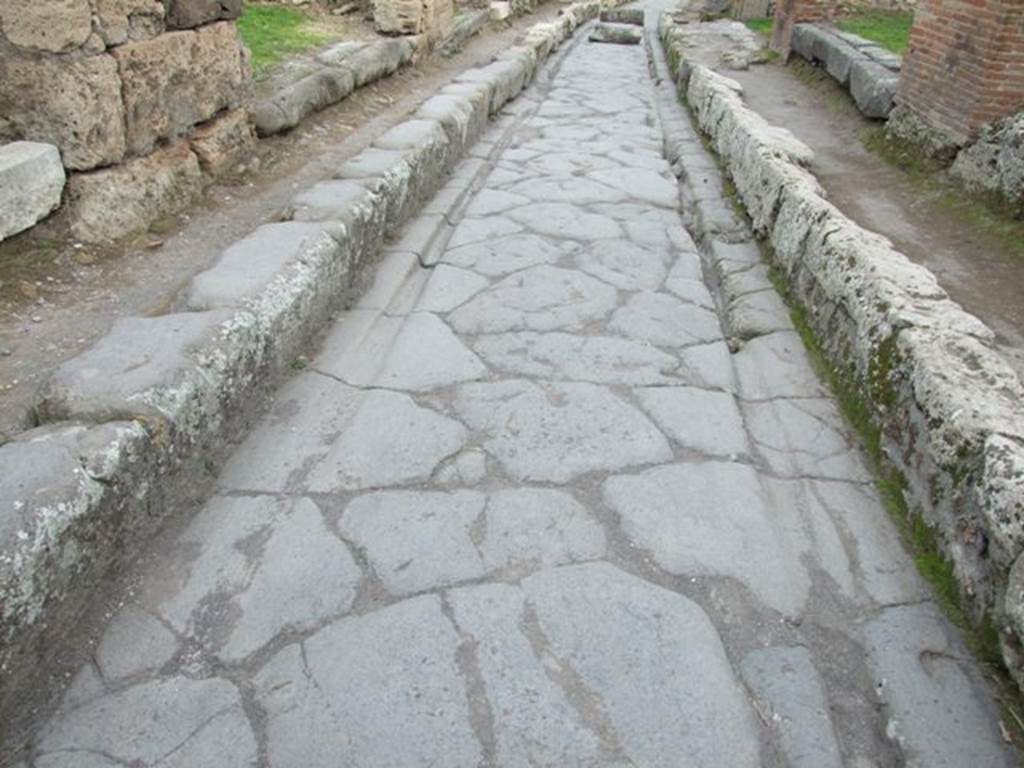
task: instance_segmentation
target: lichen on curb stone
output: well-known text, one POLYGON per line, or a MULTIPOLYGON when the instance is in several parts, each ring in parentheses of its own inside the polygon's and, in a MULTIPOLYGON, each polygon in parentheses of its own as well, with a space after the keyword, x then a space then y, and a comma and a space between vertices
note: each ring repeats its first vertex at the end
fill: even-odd
POLYGON ((769 124, 744 104, 740 85, 688 60, 670 16, 662 16, 660 31, 672 72, 698 126, 721 159, 750 218, 752 230, 768 244, 788 292, 805 308, 804 314, 831 365, 852 381, 879 430, 881 450, 906 481, 900 495, 913 515, 919 514, 936 533, 938 544, 953 564, 953 571, 974 620, 983 623, 991 615, 999 630, 1005 664, 1020 686, 1024 687, 1024 563, 1024 387, 1009 364, 994 350, 992 331, 950 299, 929 271, 912 263, 885 238, 860 228, 833 206, 806 167, 811 155, 792 135, 769 124))

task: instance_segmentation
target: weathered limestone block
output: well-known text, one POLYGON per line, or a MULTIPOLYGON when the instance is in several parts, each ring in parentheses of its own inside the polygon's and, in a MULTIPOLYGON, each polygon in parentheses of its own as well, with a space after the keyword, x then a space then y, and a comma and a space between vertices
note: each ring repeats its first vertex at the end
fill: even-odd
POLYGON ((346 67, 350 69, 355 77, 356 87, 361 87, 382 77, 392 74, 401 66, 410 62, 415 52, 415 42, 409 39, 377 41, 353 53, 346 62, 346 67))
POLYGON ((900 76, 887 68, 868 59, 862 59, 853 63, 850 68, 850 91, 861 113, 870 118, 886 118, 892 110, 900 76))
POLYGON ((122 554, 128 538, 145 525, 146 515, 130 515, 130 500, 148 489, 146 452, 149 437, 138 423, 118 422, 95 427, 64 423, 31 430, 0 447, 0 676, 5 682, 0 695, 13 696, 21 689, 17 682, 32 675, 46 653, 53 650, 54 633, 68 632, 112 560, 122 554))
POLYGON ((246 65, 241 43, 234 24, 224 22, 207 26, 195 31, 172 32, 148 41, 127 44, 114 49, 123 85, 122 90, 126 113, 128 152, 135 154, 146 154, 161 140, 182 135, 194 125, 206 121, 223 109, 239 107, 246 99, 249 91, 246 65))
POLYGON ((154 37, 162 33, 165 28, 164 18, 165 12, 163 4, 157 0, 94 0, 96 29, 105 44, 109 47, 123 44, 131 40, 142 40, 154 37))
POLYGON ((267 136, 282 132, 299 124, 303 118, 346 98, 356 87, 355 77, 350 69, 343 67, 324 67, 311 62, 306 62, 299 67, 293 67, 281 73, 271 86, 273 93, 269 97, 259 100, 255 106, 255 126, 260 136, 267 136))
POLYGON ((172 29, 180 29, 193 28, 219 20, 229 20, 238 18, 241 14, 243 4, 242 0, 165 0, 167 7, 167 26, 172 29))
POLYGON ((228 111, 197 127, 191 142, 192 151, 196 156, 203 171, 215 177, 245 161, 255 148, 256 136, 251 113, 246 109, 236 109, 228 111))
POLYGON ((600 16, 600 21, 604 22, 635 25, 643 27, 645 11, 639 8, 609 8, 601 11, 600 16))
POLYGON ((92 33, 92 14, 88 0, 5 0, 0 5, 0 27, 8 41, 19 47, 55 53, 75 48, 85 43, 92 33))
POLYGON ((17 142, 0 147, 0 241, 14 234, 26 230, 48 215, 59 206, 65 182, 65 175, 57 149, 53 145, 27 142, 17 142))
POLYGON ((977 142, 959 153, 950 170, 951 174, 972 191, 1000 195, 1018 216, 1024 217, 1024 112, 1004 120, 985 127, 980 133, 977 142))
POLYGON ((406 35, 419 34, 424 31, 426 24, 424 17, 425 8, 427 4, 420 0, 376 0, 373 4, 374 23, 377 31, 383 34, 406 35))
POLYGON ((75 170, 86 170, 119 162, 125 155, 124 110, 120 96, 121 88, 117 65, 111 56, 101 55, 75 60, 0 55, 0 138, 21 139, 54 144, 59 148, 65 167, 75 170))
POLYGON ((197 158, 185 143, 179 143, 142 158, 131 160, 119 166, 90 173, 73 175, 68 184, 72 233, 79 239, 88 242, 113 240, 132 232, 144 230, 156 219, 176 213, 186 207, 202 189, 202 176, 197 158))

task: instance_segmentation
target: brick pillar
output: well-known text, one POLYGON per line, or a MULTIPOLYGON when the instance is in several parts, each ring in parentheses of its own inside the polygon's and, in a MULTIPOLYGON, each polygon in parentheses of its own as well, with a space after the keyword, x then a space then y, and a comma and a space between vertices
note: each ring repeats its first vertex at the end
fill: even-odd
POLYGON ((957 148, 972 141, 980 127, 1024 108, 1024 0, 919 0, 908 50, 904 57, 896 109, 890 119, 890 130, 897 135, 922 143, 939 157, 951 157, 957 148))
POLYGON ((773 31, 771 47, 787 60, 789 56, 793 27, 796 23, 825 21, 830 19, 834 12, 836 0, 778 0, 775 5, 773 31))

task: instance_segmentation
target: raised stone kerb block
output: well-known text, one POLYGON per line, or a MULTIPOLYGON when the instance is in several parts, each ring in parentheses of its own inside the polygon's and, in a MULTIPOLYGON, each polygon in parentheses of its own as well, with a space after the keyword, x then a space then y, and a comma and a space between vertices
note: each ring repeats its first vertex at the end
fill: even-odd
POLYGON ((588 38, 592 42, 631 45, 638 45, 642 39, 642 30, 634 25, 623 24, 599 23, 592 28, 588 38))
POLYGON ((59 206, 65 182, 65 175, 58 150, 53 145, 28 142, 17 142, 0 146, 0 241, 31 227, 43 219, 59 206))

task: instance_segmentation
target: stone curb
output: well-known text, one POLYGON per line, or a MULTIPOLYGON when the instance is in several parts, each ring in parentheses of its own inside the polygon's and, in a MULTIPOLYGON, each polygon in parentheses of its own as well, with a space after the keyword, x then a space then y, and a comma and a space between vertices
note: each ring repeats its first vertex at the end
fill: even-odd
POLYGON ((893 108, 902 62, 901 57, 888 51, 861 37, 820 25, 803 23, 794 25, 791 48, 808 61, 820 63, 837 82, 848 89, 861 113, 870 118, 886 119, 893 108))
POLYGON ((0 446, 0 675, 0 713, 15 705, 19 691, 47 675, 43 661, 78 622, 101 580, 131 559, 139 541, 151 535, 168 514, 202 493, 212 472, 258 406, 308 343, 352 296, 385 243, 441 186, 495 114, 533 79, 541 62, 584 22, 597 16, 602 3, 591 0, 567 6, 558 20, 533 26, 520 44, 486 67, 466 72, 424 104, 413 118, 394 127, 337 170, 337 179, 321 182, 295 196, 284 222, 264 225, 226 250, 211 268, 196 276, 167 316, 123 319, 91 348, 61 366, 38 394, 36 409, 42 425, 0 446))
MULTIPOLYGON (((676 44, 671 19, 663 16, 660 31, 680 92, 684 92, 695 121, 723 162, 750 217, 753 231, 765 240, 832 364, 855 381, 881 432, 885 454, 907 479, 904 495, 910 509, 919 511, 936 531, 974 613, 991 612, 1001 632, 1004 660, 1019 684, 1024 685, 1024 556, 1024 387, 1009 364, 992 348, 993 332, 949 298, 930 271, 909 261, 885 238, 862 229, 829 202, 808 167, 813 153, 786 130, 772 126, 743 104, 741 85, 699 65, 684 63, 685 50, 676 44)), ((718 237, 711 258, 721 273, 750 271, 759 263, 740 229, 732 239, 718 237)), ((713 210, 727 222, 718 229, 743 223, 713 210)), ((685 145, 666 148, 680 158, 685 145)))

